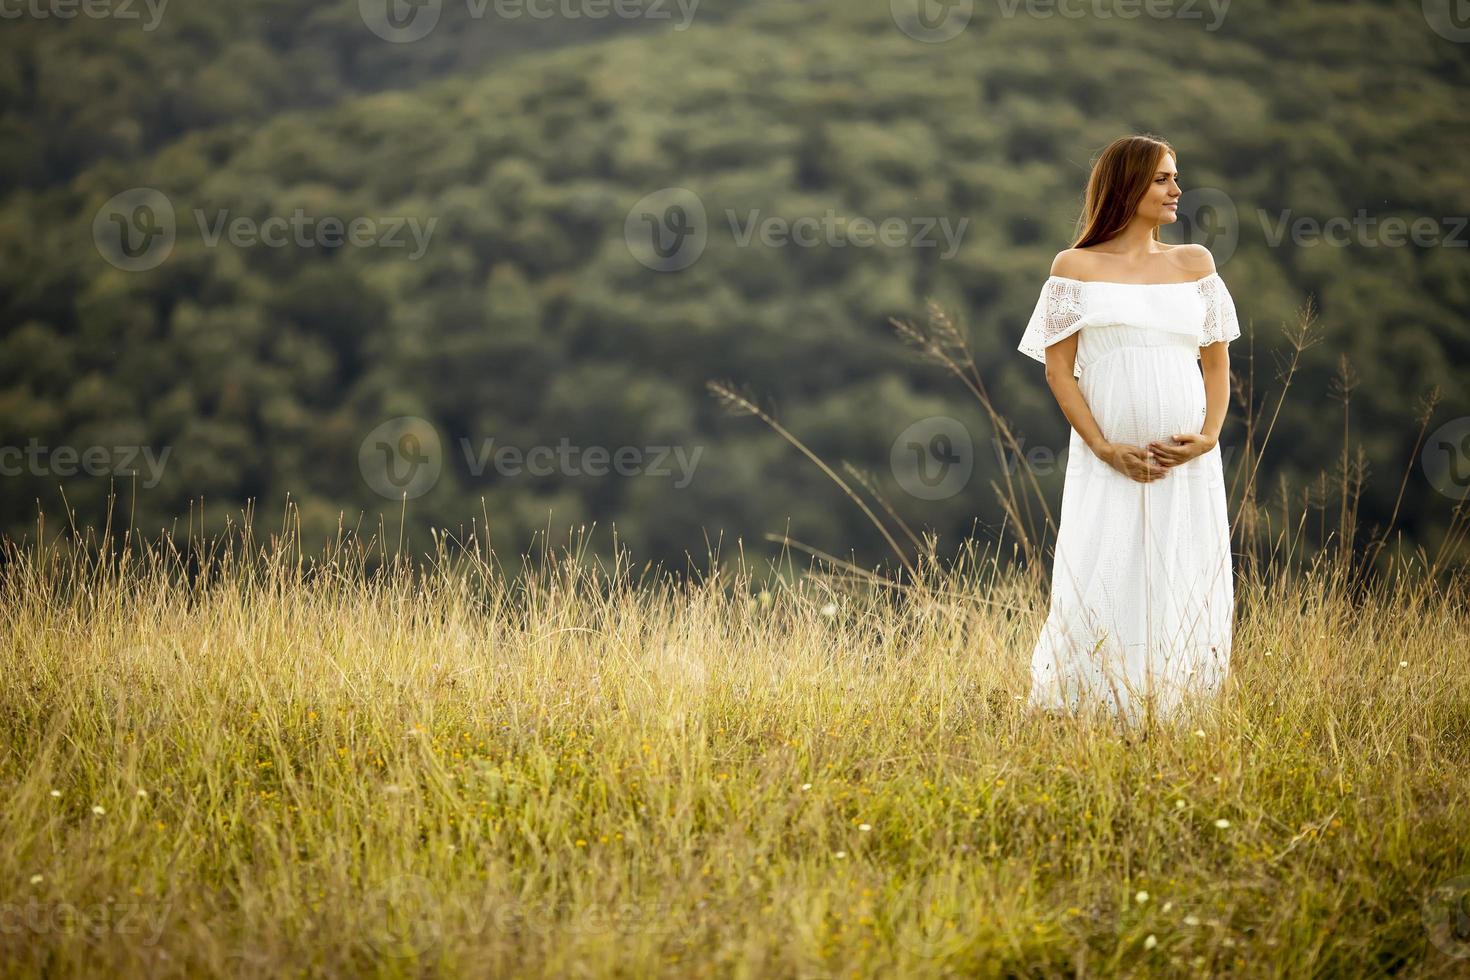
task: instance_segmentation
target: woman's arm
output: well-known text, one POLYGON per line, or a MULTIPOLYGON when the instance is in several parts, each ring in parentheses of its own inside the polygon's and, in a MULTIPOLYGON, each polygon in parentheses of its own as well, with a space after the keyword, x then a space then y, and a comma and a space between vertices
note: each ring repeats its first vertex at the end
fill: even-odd
POLYGON ((1045 379, 1066 419, 1078 433, 1090 450, 1101 458, 1108 443, 1082 393, 1074 372, 1080 333, 1074 333, 1046 348, 1045 379))
MULTIPOLYGON (((1069 336, 1046 347, 1045 380, 1068 421, 1095 454, 1102 457, 1108 443, 1087 404, 1074 375, 1080 333, 1074 332, 1069 336)), ((1075 249, 1066 249, 1055 255, 1050 271, 1051 275, 1081 280, 1085 273, 1086 256, 1075 249)))
POLYGON ((1227 412, 1229 395, 1229 366, 1228 343, 1219 342, 1200 348, 1200 364, 1203 375, 1206 399, 1206 414, 1201 433, 1210 440, 1210 448, 1217 444, 1227 412))

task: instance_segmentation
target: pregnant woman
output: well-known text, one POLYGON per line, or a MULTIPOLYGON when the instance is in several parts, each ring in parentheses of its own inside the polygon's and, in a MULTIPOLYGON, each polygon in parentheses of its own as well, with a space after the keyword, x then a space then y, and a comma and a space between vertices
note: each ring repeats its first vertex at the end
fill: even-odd
POLYGON ((1081 233, 1073 247, 1057 255, 1018 350, 1045 364, 1047 382, 1071 428, 1048 614, 1032 655, 1030 704, 1052 712, 1098 705, 1127 723, 1176 713, 1188 696, 1218 693, 1228 669, 1232 634, 1233 586, 1227 507, 1219 440, 1229 395, 1228 342, 1240 336, 1234 305, 1207 249, 1198 245, 1171 246, 1159 241, 1158 226, 1176 221, 1180 186, 1172 146, 1150 136, 1126 136, 1113 141, 1096 159, 1087 183, 1081 233))

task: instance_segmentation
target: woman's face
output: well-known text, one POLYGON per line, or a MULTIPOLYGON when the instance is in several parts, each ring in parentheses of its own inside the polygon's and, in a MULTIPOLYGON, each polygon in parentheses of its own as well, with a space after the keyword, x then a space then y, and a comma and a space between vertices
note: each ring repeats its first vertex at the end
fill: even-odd
POLYGON ((1148 190, 1138 204, 1138 217, 1154 225, 1165 225, 1177 221, 1177 204, 1181 194, 1173 154, 1166 152, 1161 158, 1148 190))

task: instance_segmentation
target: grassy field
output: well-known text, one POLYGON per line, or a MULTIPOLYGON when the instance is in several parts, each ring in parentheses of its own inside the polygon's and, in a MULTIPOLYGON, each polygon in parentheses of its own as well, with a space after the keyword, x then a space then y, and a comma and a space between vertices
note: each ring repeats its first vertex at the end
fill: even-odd
POLYGON ((12 548, 2 571, 0 960, 7 975, 732 976, 1464 976, 1470 969, 1465 903, 1470 895, 1470 608, 1461 576, 1437 586, 1411 568, 1356 594, 1325 564, 1275 582, 1241 577, 1231 681, 1224 698, 1189 717, 1126 732, 1093 720, 1034 717, 1024 705, 1028 653, 1046 607, 1036 583, 972 551, 899 591, 820 575, 710 574, 688 585, 587 560, 578 542, 544 551, 534 573, 513 584, 476 551, 421 569, 367 569, 361 546, 303 559, 290 537, 100 560, 101 549, 12 548))

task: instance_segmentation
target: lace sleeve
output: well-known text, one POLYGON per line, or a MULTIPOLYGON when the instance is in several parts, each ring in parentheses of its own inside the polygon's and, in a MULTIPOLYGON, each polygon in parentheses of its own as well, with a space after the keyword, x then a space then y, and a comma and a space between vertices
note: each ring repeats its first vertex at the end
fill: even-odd
POLYGON ((1241 333, 1233 300, 1222 279, 1216 274, 1201 280, 1201 295, 1204 301, 1205 313, 1198 346, 1203 347, 1219 342, 1228 342, 1240 337, 1241 333))
MULTIPOLYGON (((1017 349, 1024 354, 1044 364, 1046 360, 1045 348, 1070 335, 1082 327, 1086 312, 1083 282, 1052 276, 1045 284, 1017 349)), ((1080 376, 1080 365, 1073 371, 1080 376)))

